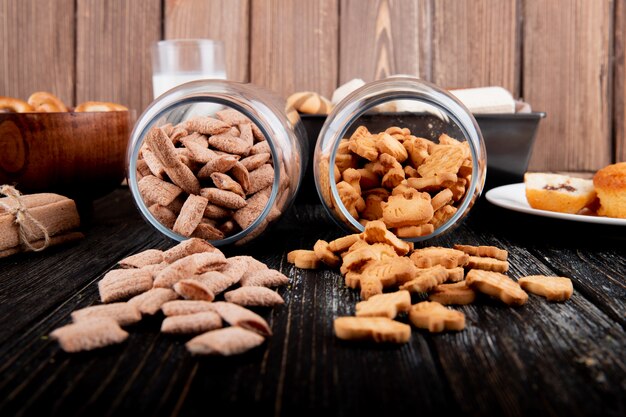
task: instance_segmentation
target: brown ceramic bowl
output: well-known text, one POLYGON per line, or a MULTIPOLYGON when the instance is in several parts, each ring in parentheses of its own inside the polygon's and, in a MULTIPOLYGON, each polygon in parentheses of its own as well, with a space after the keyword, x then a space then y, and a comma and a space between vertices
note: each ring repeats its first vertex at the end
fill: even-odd
POLYGON ((12 184, 23 193, 44 192, 55 192, 80 200, 94 199, 110 192, 121 183, 125 173, 125 153, 135 116, 133 111, 116 111, 118 112, 50 113, 0 113, 0 184, 12 184))

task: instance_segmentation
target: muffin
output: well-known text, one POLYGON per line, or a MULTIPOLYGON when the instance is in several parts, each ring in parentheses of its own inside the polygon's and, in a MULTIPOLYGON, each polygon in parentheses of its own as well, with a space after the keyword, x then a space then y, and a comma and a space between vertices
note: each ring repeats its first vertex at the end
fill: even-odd
POLYGON ((596 173, 593 179, 593 183, 600 201, 600 207, 598 211, 599 215, 604 216, 622 218, 626 218, 626 162, 621 162, 604 167, 596 173))
POLYGON ((596 194, 592 180, 579 178, 556 174, 540 173, 525 173, 524 180, 526 187, 526 195, 529 205, 536 209, 566 213, 575 214, 595 200, 596 194))

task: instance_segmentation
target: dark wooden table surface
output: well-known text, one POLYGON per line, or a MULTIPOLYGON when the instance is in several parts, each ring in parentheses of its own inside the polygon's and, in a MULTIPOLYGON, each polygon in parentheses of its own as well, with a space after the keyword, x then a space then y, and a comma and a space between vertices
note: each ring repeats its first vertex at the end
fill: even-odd
POLYGON ((97 281, 122 258, 147 248, 173 246, 142 221, 125 190, 121 189, 95 202, 92 213, 83 213, 85 241, 0 260, 0 416, 37 415, 157 415, 208 415, 222 409, 231 412, 251 410, 260 415, 430 415, 450 412, 471 415, 626 415, 626 262, 624 247, 626 229, 552 220, 504 211, 481 200, 463 226, 431 243, 448 246, 454 243, 499 245, 509 250, 512 278, 528 274, 550 274, 572 277, 575 293, 566 303, 551 303, 533 295, 525 306, 511 309, 491 300, 460 308, 468 317, 464 332, 432 335, 414 328, 410 343, 399 347, 346 343, 334 338, 332 326, 334 316, 353 314, 358 293, 346 287, 337 271, 301 271, 286 263, 286 252, 298 248, 310 248, 318 238, 332 239, 342 234, 325 216, 320 206, 297 206, 284 216, 279 227, 245 249, 224 249, 227 255, 248 253, 291 276, 291 284, 280 290, 287 304, 266 314, 274 333, 266 344, 244 355, 228 358, 191 356, 184 348, 185 339, 162 335, 158 316, 129 328, 130 337, 124 344, 81 354, 66 354, 47 335, 55 328, 69 322, 69 312, 98 302, 97 281))

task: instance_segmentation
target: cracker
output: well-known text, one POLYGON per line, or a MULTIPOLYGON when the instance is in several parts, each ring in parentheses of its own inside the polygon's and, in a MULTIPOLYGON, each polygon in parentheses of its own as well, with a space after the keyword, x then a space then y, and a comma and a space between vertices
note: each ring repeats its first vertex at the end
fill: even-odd
POLYGON ((434 301, 444 305, 465 305, 473 303, 476 297, 476 292, 468 286, 464 280, 456 283, 438 285, 431 291, 428 297, 429 301, 434 301))
POLYGON ((61 348, 66 352, 72 352, 87 351, 111 345, 120 343, 127 339, 128 333, 124 331, 114 319, 105 317, 103 318, 95 318, 64 326, 56 329, 50 333, 50 337, 58 341, 61 348))
POLYGON ((482 257, 476 256, 469 256, 466 266, 472 269, 479 269, 487 271, 499 272, 503 273, 508 271, 509 267, 508 261, 503 261, 493 258, 482 257))
POLYGON ((434 226, 431 224, 424 224, 417 226, 407 226, 399 227, 395 229, 395 234, 400 238, 409 238, 425 236, 430 234, 434 232, 434 226))
POLYGON ((177 334, 196 334, 218 329, 222 327, 222 320, 220 316, 213 311, 205 311, 191 314, 168 316, 162 321, 161 330, 162 333, 177 334))
POLYGON ((123 268, 141 268, 148 265, 159 264, 163 261, 163 251, 156 249, 149 249, 127 257, 117 263, 123 268))
POLYGON ((159 311, 164 303, 174 300, 178 298, 176 293, 170 289, 162 288, 154 288, 132 298, 128 302, 128 304, 135 307, 144 315, 153 315, 159 311))
POLYGON ((423 177, 433 176, 440 173, 446 173, 457 174, 457 173, 465 158, 463 150, 456 146, 450 145, 439 145, 432 152, 417 169, 419 174, 423 177))
POLYGON ((428 268, 437 265, 442 265, 443 267, 448 269, 466 265, 468 261, 469 256, 463 252, 454 249, 439 247, 428 247, 426 248, 414 250, 410 257, 418 268, 428 268))
POLYGON ((445 331, 460 331, 464 329, 465 325, 465 315, 461 312, 450 309, 437 302, 431 301, 423 301, 412 306, 409 312, 409 318, 412 324, 419 328, 428 329, 429 332, 433 333, 445 331))
POLYGON ((519 284, 501 273, 485 271, 476 269, 472 269, 467 273, 466 282, 469 287, 475 290, 499 299, 506 304, 514 306, 519 306, 525 304, 528 299, 527 293, 521 288, 519 284))
POLYGON ((104 303, 126 299, 147 291, 152 288, 153 282, 151 273, 147 271, 139 269, 116 269, 108 272, 98 284, 99 292, 101 300, 104 303))
POLYGON ((334 320, 334 331, 338 339, 358 341, 372 341, 380 343, 405 343, 409 341, 411 336, 411 331, 410 326, 384 317, 339 317, 334 320))
POLYGON ((222 328, 224 329, 215 330, 205 333, 192 339, 186 343, 187 350, 196 355, 216 355, 229 356, 243 353, 260 345, 265 341, 264 337, 245 329, 237 327, 222 328))
POLYGON ((254 306, 270 307, 284 304, 284 300, 277 292, 265 287, 255 286, 248 286, 246 287, 241 287, 225 293, 224 297, 226 301, 243 306, 254 306))
POLYGON ((376 220, 378 221, 371 221, 367 224, 363 233, 363 237, 366 242, 371 244, 378 243, 384 243, 392 246, 398 255, 403 256, 409 252, 410 248, 409 244, 399 239, 392 232, 388 231, 383 221, 376 220))
POLYGON ((368 274, 364 274, 366 275, 361 275, 359 284, 361 288, 360 295, 362 300, 367 300, 372 297, 383 293, 383 286, 381 281, 378 277, 368 274))
POLYGON ((411 305, 411 297, 409 292, 401 290, 396 292, 376 295, 372 296, 366 301, 362 301, 356 304, 356 316, 361 317, 386 317, 392 319, 396 317, 398 313, 408 311, 411 305))
POLYGON ((388 258, 381 260, 376 260, 368 263, 364 268, 361 274, 353 272, 351 277, 349 286, 354 288, 359 285, 359 281, 358 277, 362 275, 370 275, 376 277, 380 282, 386 288, 412 280, 415 276, 417 269, 411 260, 405 257, 398 258, 388 258))
POLYGON ((222 318, 225 321, 232 326, 238 326, 252 331, 264 336, 270 336, 272 333, 268 323, 259 315, 245 308, 235 304, 226 302, 215 302, 214 305, 215 310, 222 318))
POLYGON ((76 323, 97 318, 110 318, 116 321, 121 326, 129 325, 139 322, 141 319, 141 312, 134 306, 124 302, 118 302, 109 304, 92 306, 73 311, 71 314, 72 321, 76 323))
POLYGON ((448 275, 446 281, 449 282, 456 282, 464 280, 465 276, 465 272, 463 267, 455 267, 457 268, 446 269, 446 271, 448 275))
POLYGON ((451 219, 457 211, 457 208, 451 205, 445 205, 439 209, 440 210, 435 211, 431 220, 431 224, 436 228, 438 228, 443 225, 451 219))
POLYGON ((414 279, 403 284, 400 289, 406 290, 415 293, 428 292, 438 285, 443 283, 448 278, 448 274, 445 268, 440 265, 434 265, 436 266, 421 269, 417 269, 414 279))
POLYGON ((321 267, 322 263, 316 255, 314 251, 308 250, 294 250, 289 252, 287 256, 288 263, 293 263, 297 268, 304 269, 317 269, 321 267))
POLYGON ((486 257, 494 258, 502 261, 506 261, 508 257, 508 253, 506 250, 493 246, 474 246, 468 245, 454 244, 454 249, 460 250, 466 253, 471 256, 475 256, 486 257))
POLYGON ((549 301, 554 301, 559 302, 568 300, 573 295, 573 287, 571 279, 563 277, 535 275, 533 276, 527 276, 519 279, 518 282, 522 289, 533 294, 544 297, 549 301))
POLYGON ((317 258, 325 264, 333 268, 338 267, 341 263, 341 259, 336 255, 329 249, 329 243, 323 240, 318 240, 314 246, 314 251, 317 258))
POLYGON ((419 226, 428 222, 433 216, 433 210, 429 200, 423 199, 408 199, 401 195, 390 196, 387 202, 381 202, 383 213, 383 220, 387 227, 419 226))

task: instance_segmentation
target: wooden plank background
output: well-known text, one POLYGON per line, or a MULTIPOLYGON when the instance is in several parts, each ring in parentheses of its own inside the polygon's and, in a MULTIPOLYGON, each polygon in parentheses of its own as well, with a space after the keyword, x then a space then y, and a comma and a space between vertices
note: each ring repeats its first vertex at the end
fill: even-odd
POLYGON ((34 91, 49 90, 71 105, 86 100, 103 100, 123 103, 140 112, 152 101, 150 46, 161 38, 198 37, 220 39, 226 44, 228 78, 262 85, 286 96, 296 91, 313 90, 329 96, 338 85, 356 77, 369 81, 398 73, 416 75, 445 87, 500 85, 529 102, 536 110, 547 111, 548 117, 542 121, 529 170, 595 170, 613 161, 626 161, 626 89, 625 76, 626 8, 623 0, 164 0, 133 2, 122 0, 52 0, 46 3, 34 0, 0 0, 0 94, 25 99, 34 91))

